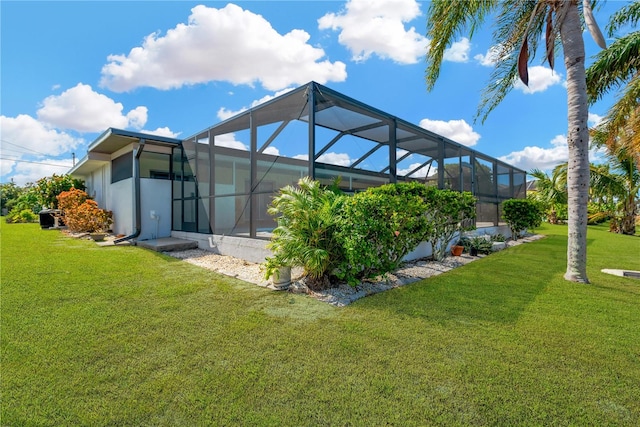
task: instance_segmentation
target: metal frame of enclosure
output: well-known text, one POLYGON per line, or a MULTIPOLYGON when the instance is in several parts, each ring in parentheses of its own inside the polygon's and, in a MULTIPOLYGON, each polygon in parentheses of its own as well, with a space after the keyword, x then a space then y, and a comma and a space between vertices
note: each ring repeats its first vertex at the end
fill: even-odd
POLYGON ((501 202, 507 199, 525 197, 526 172, 332 90, 317 83, 310 83, 239 114, 182 141, 181 145, 173 149, 172 229, 178 231, 263 238, 267 238, 277 223, 267 212, 267 207, 280 188, 297 182, 301 177, 309 176, 328 185, 340 178, 339 186, 346 192, 356 192, 370 187, 401 181, 416 180, 440 187, 472 192, 478 199, 476 223, 478 227, 500 225, 501 202))

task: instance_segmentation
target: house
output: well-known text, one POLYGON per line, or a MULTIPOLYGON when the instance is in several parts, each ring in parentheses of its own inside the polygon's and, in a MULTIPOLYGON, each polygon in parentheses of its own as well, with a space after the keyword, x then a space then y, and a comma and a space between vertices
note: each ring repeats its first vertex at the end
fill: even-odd
POLYGON ((310 176, 326 184, 337 182, 345 192, 353 192, 388 183, 417 179, 429 185, 471 192, 478 198, 476 226, 481 227, 500 227, 501 202, 507 198, 525 198, 526 172, 316 83, 311 82, 182 140, 162 137, 110 128, 90 145, 87 154, 69 173, 86 181, 88 192, 99 205, 114 212, 114 232, 126 235, 126 239, 144 240, 168 236, 197 240, 201 247, 255 261, 262 261, 268 252, 263 248, 276 224, 266 208, 278 189, 297 182, 301 177, 310 176))

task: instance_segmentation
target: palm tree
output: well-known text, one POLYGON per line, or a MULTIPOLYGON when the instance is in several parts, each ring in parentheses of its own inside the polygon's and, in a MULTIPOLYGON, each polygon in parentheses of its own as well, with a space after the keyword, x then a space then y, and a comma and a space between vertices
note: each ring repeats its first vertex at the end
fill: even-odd
POLYGON ((566 180, 563 174, 563 170, 559 167, 555 167, 550 177, 544 172, 536 168, 528 173, 536 179, 536 191, 532 196, 533 199, 543 203, 547 211, 548 222, 554 224, 558 224, 558 208, 562 205, 567 205, 567 199, 566 180))
MULTIPOLYGON (((640 170, 640 109, 637 102, 640 97, 640 31, 635 31, 615 40, 609 48, 599 53, 596 57, 596 61, 587 69, 586 74, 589 102, 594 103, 611 90, 618 88, 620 93, 616 102, 610 109, 602 123, 590 132, 597 145, 605 145, 612 154, 621 148, 636 162, 636 168, 640 170)), ((640 2, 635 2, 622 8, 613 14, 607 27, 609 36, 613 37, 616 31, 626 24, 636 25, 640 19, 640 2)))
POLYGON ((593 166, 591 174, 592 178, 592 187, 596 196, 605 196, 609 200, 617 201, 616 214, 613 223, 612 231, 616 231, 623 234, 634 235, 636 230, 635 222, 636 212, 636 200, 640 187, 640 172, 632 158, 624 150, 619 148, 616 152, 608 156, 609 163, 605 165, 593 166), (614 166, 611 169, 609 165, 614 166))
MULTIPOLYGON (((577 0, 434 0, 430 5, 427 15, 427 35, 432 41, 427 56, 427 88, 432 89, 438 77, 445 49, 453 42, 455 37, 466 29, 471 37, 488 16, 495 16, 496 26, 494 37, 498 51, 498 60, 489 85, 483 95, 478 113, 483 122, 489 113, 497 106, 511 89, 517 76, 528 85, 527 62, 535 54, 545 26, 546 56, 552 68, 554 60, 554 51, 558 36, 562 47, 567 75, 568 115, 568 135, 569 161, 567 182, 568 194, 568 239, 566 280, 588 283, 586 271, 586 255, 587 213, 589 178, 588 144, 589 140, 587 121, 588 116, 585 71, 585 53, 580 10, 577 0)), ((589 0, 583 0, 582 13, 592 35, 601 47, 606 47, 602 35, 594 21, 589 0)))

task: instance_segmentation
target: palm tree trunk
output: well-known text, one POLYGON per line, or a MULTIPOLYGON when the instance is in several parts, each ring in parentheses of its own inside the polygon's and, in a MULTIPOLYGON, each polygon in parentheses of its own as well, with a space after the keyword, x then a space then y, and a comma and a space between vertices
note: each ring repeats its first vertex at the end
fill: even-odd
POLYGON ((568 112, 568 165, 567 178, 568 200, 568 231, 567 268, 564 278, 570 281, 585 283, 589 283, 586 272, 587 250, 587 225, 588 215, 587 210, 589 190, 589 166, 588 151, 589 135, 587 122, 588 110, 585 70, 585 54, 582 30, 577 5, 574 0, 564 1, 562 6, 569 9, 560 29, 561 38, 567 75, 568 112))

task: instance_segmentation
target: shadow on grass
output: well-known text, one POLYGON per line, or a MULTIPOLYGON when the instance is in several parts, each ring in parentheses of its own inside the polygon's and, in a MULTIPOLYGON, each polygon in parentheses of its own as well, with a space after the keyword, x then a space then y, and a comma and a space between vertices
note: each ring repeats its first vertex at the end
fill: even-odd
POLYGON ((364 299, 358 306, 363 308, 383 310, 399 316, 418 317, 441 323, 496 322, 513 324, 553 279, 563 275, 566 259, 566 240, 559 236, 551 236, 542 240, 517 246, 432 278, 410 285, 364 299))

